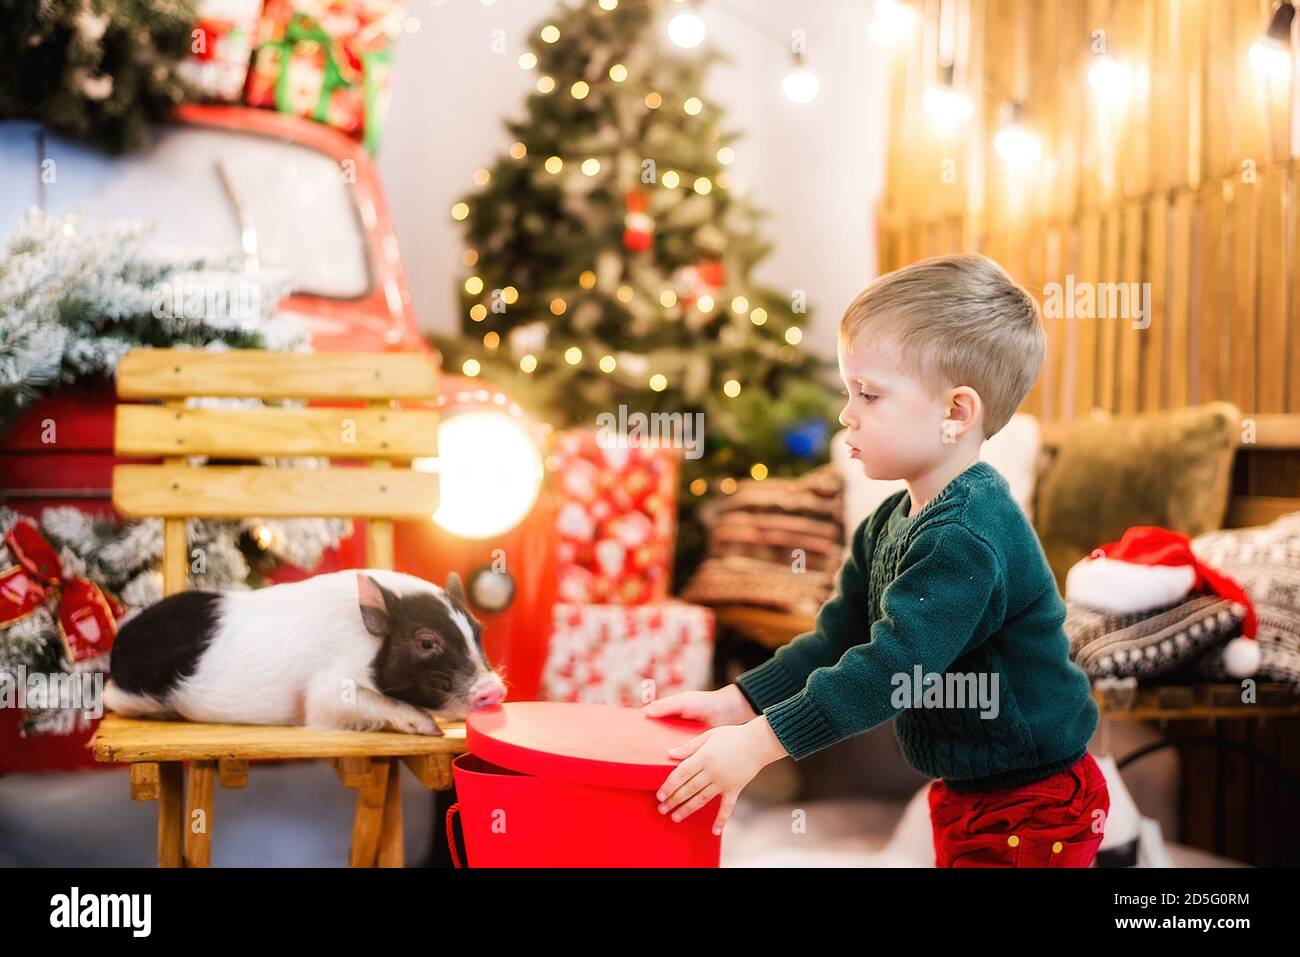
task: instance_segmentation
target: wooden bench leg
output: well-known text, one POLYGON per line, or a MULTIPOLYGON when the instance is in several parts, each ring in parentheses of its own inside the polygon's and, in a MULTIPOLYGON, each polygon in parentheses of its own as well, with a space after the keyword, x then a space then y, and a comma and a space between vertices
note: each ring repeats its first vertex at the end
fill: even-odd
POLYGON ((400 768, 399 759, 390 757, 387 789, 384 804, 378 855, 378 866, 400 868, 404 867, 403 821, 400 768))
POLYGON ((216 762, 212 760, 195 760, 190 763, 186 810, 184 821, 184 867, 209 867, 211 855, 211 835, 214 780, 216 772, 216 762))
POLYGON ((383 828, 383 821, 389 783, 390 763, 389 759, 369 759, 366 782, 359 788, 353 830, 349 866, 356 867, 375 867, 383 828))
POLYGON ((183 766, 182 762, 163 762, 158 765, 158 867, 177 868, 182 867, 182 854, 184 791, 183 766))

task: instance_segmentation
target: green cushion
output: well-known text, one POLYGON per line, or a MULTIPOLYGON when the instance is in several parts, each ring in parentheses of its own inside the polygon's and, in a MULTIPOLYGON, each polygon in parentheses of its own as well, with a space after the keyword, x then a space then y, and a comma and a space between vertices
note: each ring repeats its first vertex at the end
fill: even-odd
POLYGON ((1232 463, 1240 431, 1241 413, 1236 406, 1223 400, 1199 406, 1121 417, 1104 414, 1077 422, 1069 429, 1037 481, 1033 521, 1057 583, 1063 590, 1067 569, 1101 544, 1118 540, 1131 525, 1157 525, 1193 536, 1222 527, 1228 503, 1232 463))

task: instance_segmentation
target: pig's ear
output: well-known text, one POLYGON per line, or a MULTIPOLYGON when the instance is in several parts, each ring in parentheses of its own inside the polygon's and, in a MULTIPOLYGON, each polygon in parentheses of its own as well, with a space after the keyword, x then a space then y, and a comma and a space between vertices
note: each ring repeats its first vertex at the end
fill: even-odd
POLYGON ((369 576, 362 572, 357 572, 357 580, 359 605, 363 621, 368 631, 379 638, 388 634, 388 610, 382 588, 369 576))
POLYGON ((448 574, 446 588, 447 592, 453 596, 462 606, 468 606, 461 579, 457 572, 453 571, 448 574))

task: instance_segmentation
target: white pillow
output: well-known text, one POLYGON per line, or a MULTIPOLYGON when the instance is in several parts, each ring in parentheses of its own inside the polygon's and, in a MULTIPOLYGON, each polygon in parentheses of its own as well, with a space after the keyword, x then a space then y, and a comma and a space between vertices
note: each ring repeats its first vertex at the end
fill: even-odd
MULTIPOLYGON (((1039 425, 1036 417, 1027 413, 1017 413, 993 436, 984 442, 979 456, 1007 479, 1012 496, 1032 521, 1032 502, 1041 442, 1039 425)), ((847 535, 893 493, 906 488, 904 480, 874 480, 864 474, 861 461, 850 457, 845 438, 848 430, 840 430, 831 441, 831 459, 844 479, 844 521, 847 535)))

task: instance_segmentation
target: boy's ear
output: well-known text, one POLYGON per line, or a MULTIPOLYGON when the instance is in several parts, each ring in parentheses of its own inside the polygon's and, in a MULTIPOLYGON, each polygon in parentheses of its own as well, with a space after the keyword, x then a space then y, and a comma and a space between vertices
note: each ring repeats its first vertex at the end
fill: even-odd
POLYGON ((977 392, 968 386, 962 386, 952 390, 949 396, 947 417, 956 423, 954 430, 956 434, 961 434, 974 425, 982 410, 982 402, 977 392))
POLYGON ((389 619, 388 609, 382 587, 368 575, 361 571, 357 572, 358 600, 363 622, 370 633, 377 637, 383 637, 388 633, 389 619))

